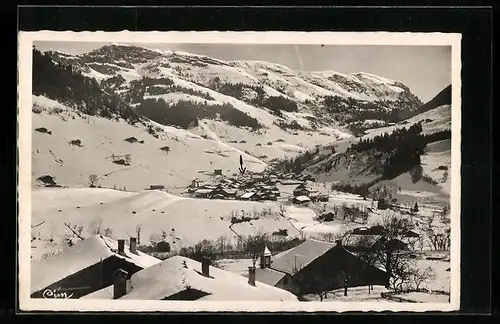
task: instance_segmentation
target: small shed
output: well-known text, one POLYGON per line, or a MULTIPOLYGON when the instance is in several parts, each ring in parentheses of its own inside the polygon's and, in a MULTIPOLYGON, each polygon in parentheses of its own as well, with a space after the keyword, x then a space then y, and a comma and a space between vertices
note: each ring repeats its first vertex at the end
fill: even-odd
POLYGON ((138 142, 138 139, 134 137, 129 137, 123 140, 126 141, 130 143, 134 143, 138 142))
POLYGON ((39 177, 36 179, 40 181, 46 186, 53 186, 57 185, 57 184, 54 177, 50 175, 44 175, 39 177))
POLYGON ((77 140, 72 140, 68 143, 71 145, 79 146, 80 147, 82 146, 81 141, 80 139, 75 139, 77 140))
POLYGON ((150 190, 161 190, 165 189, 165 186, 163 185, 150 185, 150 190))
POLYGON ((51 131, 50 131, 44 127, 41 127, 34 130, 41 133, 45 133, 51 135, 51 131))

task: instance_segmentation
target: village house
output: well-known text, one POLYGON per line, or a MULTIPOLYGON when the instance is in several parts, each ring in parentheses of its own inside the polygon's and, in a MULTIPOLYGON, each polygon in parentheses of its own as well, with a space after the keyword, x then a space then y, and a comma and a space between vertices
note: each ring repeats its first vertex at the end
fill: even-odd
POLYGON ((181 256, 174 256, 157 264, 140 271, 130 276, 118 277, 114 285, 104 288, 83 298, 88 299, 150 300, 221 301, 298 301, 297 297, 285 290, 261 282, 257 282, 255 278, 256 268, 249 267, 248 278, 211 266, 209 259, 205 258, 200 262, 181 256))
POLYGON ((165 186, 163 185, 150 185, 150 190, 161 190, 165 189, 165 186))
POLYGON ((202 188, 198 188, 194 193, 196 198, 209 198, 212 194, 212 192, 216 189, 202 188))
POLYGON ((308 181, 315 182, 315 180, 314 176, 310 175, 300 175, 300 176, 296 178, 301 181, 308 181))
POLYGON ((325 194, 319 194, 317 197, 317 201, 322 202, 328 202, 329 200, 329 196, 325 194))
POLYGON ((344 237, 344 244, 351 252, 358 252, 378 250, 388 248, 391 250, 400 250, 404 251, 409 249, 409 245, 413 244, 415 239, 419 239, 420 235, 412 230, 402 234, 400 239, 395 238, 387 239, 384 227, 380 226, 374 226, 372 227, 361 227, 353 229, 352 232, 344 237))
POLYGON ((214 169, 214 176, 222 176, 222 169, 214 169))
POLYGON ((335 218, 335 214, 332 212, 326 212, 328 213, 324 213, 319 216, 320 219, 326 222, 329 222, 334 220, 335 218))
POLYGON ((191 188, 199 188, 201 183, 201 180, 198 178, 196 178, 192 180, 191 183, 191 188))
POLYGON ((306 196, 296 196, 298 197, 293 197, 292 202, 296 204, 303 205, 308 204, 311 200, 306 196))
POLYGON ((94 235, 83 240, 52 256, 32 262, 31 267, 31 298, 43 298, 55 292, 66 293, 73 298, 78 298, 96 291, 113 284, 116 271, 120 269, 132 274, 162 261, 137 250, 137 242, 136 238, 131 238, 129 246, 125 246, 125 240, 115 241, 104 236, 94 235))
POLYGON ((298 186, 293 190, 293 196, 297 197, 300 196, 304 196, 309 197, 312 191, 311 189, 307 188, 305 184, 302 184, 298 186))
POLYGON ((365 262, 357 256, 345 248, 339 240, 336 244, 309 239, 297 246, 274 257, 274 261, 268 251, 264 250, 261 256, 260 268, 256 270, 256 280, 287 290, 297 295, 329 291, 347 286, 354 287, 372 285, 387 285, 389 280, 386 272, 365 262))

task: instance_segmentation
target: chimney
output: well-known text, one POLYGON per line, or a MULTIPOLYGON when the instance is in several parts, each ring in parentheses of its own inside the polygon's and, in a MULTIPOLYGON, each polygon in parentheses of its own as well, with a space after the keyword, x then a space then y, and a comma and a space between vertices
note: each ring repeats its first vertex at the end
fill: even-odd
POLYGON ((130 290, 130 280, 128 272, 125 271, 121 269, 118 269, 115 274, 114 280, 114 284, 113 299, 117 299, 123 296, 129 292, 130 290))
POLYGON ((266 267, 265 261, 265 257, 263 253, 260 257, 260 268, 263 269, 266 267))
POLYGON ((134 254, 138 254, 137 251, 137 238, 135 237, 131 237, 130 240, 130 252, 134 254))
POLYGON ((125 255, 124 249, 125 245, 125 240, 123 239, 118 239, 118 254, 123 255, 125 255))
POLYGON ((202 274, 207 277, 211 276, 209 274, 210 259, 206 257, 203 257, 202 260, 202 274))
POLYGON ((255 280, 256 272, 256 268, 252 266, 251 266, 247 269, 249 269, 249 276, 248 283, 253 286, 255 286, 255 280))
POLYGON ((338 246, 342 246, 342 240, 336 240, 336 245, 338 246))

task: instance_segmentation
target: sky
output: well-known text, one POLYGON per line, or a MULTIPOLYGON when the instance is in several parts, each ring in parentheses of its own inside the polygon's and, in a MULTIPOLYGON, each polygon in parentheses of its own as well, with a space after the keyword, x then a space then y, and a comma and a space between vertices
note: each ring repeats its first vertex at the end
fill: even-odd
MULTIPOLYGON (((199 44, 145 43, 129 43, 129 44, 153 49, 185 51, 196 54, 208 56, 224 60, 261 60, 281 64, 296 69, 312 71, 330 70, 343 73, 367 72, 404 83, 424 102, 431 99, 451 83, 451 46, 420 46, 342 45, 244 44, 215 44, 211 43, 199 44)), ((83 42, 46 42, 33 43, 40 51, 55 50, 78 55, 111 43, 83 42)))

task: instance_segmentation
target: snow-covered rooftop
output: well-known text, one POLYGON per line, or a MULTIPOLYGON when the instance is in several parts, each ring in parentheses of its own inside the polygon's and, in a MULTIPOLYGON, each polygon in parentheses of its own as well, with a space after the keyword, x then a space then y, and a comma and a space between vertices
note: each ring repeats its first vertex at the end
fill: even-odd
MULTIPOLYGON (((257 281, 255 286, 250 285, 245 277, 210 266, 210 277, 203 276, 201 263, 181 256, 174 256, 158 264, 135 273, 131 278, 132 291, 119 299, 161 300, 190 288, 198 290, 208 294, 198 300, 245 301, 297 301, 296 296, 287 291, 257 281)), ((95 298, 111 297, 112 286, 93 294, 95 298)))
POLYGON ((334 247, 334 244, 326 242, 309 239, 297 246, 278 256, 275 256, 274 260, 271 266, 273 269, 293 275, 295 271, 308 265, 308 264, 334 247))
POLYGON ((306 196, 297 196, 295 199, 299 201, 305 202, 306 201, 310 201, 310 199, 306 196))
POLYGON ((256 271, 256 280, 260 282, 265 283, 269 285, 274 285, 280 281, 285 275, 285 273, 268 268, 260 269, 262 268, 257 268, 256 271))
POLYGON ((121 258, 142 268, 148 267, 160 262, 160 260, 141 252, 137 251, 138 255, 130 252, 127 246, 124 248, 125 256, 120 255, 116 253, 118 246, 118 242, 104 236, 94 235, 83 240, 52 256, 39 260, 33 261, 31 265, 31 293, 36 292, 75 273, 112 256, 121 258))

